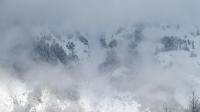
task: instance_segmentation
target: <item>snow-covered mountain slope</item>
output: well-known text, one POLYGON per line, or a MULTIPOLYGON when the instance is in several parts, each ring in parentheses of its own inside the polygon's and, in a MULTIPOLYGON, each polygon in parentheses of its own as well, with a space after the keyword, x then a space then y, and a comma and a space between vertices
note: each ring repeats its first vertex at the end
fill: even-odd
POLYGON ((198 58, 199 50, 199 43, 200 31, 198 26, 192 26, 170 25, 131 25, 133 26, 128 26, 116 28, 113 30, 105 31, 101 31, 95 35, 90 35, 90 32, 72 32, 56 33, 52 31, 41 32, 39 35, 37 35, 34 52, 36 54, 35 59, 39 58, 44 61, 51 63, 57 63, 59 62, 66 65, 71 62, 80 62, 96 56, 98 51, 100 57, 104 58, 105 61, 102 64, 102 66, 108 66, 108 67, 119 64, 130 64, 136 57, 145 53, 154 57, 158 60, 161 65, 168 66, 173 62, 169 62, 173 60, 171 55, 176 53, 180 54, 187 55, 189 59, 198 58), (96 39, 93 39, 95 36, 96 39), (95 52, 95 54, 92 53, 95 52))

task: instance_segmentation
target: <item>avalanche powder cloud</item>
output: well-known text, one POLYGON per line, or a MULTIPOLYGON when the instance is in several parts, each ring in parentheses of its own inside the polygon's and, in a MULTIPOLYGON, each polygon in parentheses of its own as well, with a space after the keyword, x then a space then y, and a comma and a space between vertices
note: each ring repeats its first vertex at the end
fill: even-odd
POLYGON ((143 0, 86 0, 83 1, 79 0, 15 0, 0 0, 0 97, 0 111, 5 112, 66 112, 70 111, 75 112, 124 112, 163 111, 163 105, 168 105, 172 111, 182 111, 182 109, 187 108, 189 98, 192 90, 199 92, 199 46, 199 34, 200 36, 199 21, 200 17, 198 13, 200 2, 196 0, 151 0, 147 1, 143 0))

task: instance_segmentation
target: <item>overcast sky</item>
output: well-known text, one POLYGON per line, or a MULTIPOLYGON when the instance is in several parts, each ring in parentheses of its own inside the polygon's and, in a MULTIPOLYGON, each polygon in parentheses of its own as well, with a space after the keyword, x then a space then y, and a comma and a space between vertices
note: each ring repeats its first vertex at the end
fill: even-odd
POLYGON ((1 13, 0 20, 0 24, 11 24, 16 23, 20 24, 20 23, 28 25, 38 25, 43 24, 64 26, 64 27, 68 26, 83 27, 92 27, 100 25, 117 24, 127 24, 139 22, 165 22, 178 23, 176 22, 185 23, 198 23, 200 13, 199 15, 200 0, 13 0, 1 0, 0 15, 1 13))

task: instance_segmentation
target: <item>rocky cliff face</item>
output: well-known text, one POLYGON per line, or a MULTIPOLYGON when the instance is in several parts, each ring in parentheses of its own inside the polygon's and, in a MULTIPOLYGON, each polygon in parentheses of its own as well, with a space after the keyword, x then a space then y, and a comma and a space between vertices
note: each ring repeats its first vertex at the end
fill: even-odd
POLYGON ((50 33, 45 34, 41 34, 35 44, 34 49, 34 53, 36 54, 36 58, 40 60, 40 61, 44 61, 48 62, 52 64, 56 64, 61 63, 65 65, 67 65, 73 63, 78 63, 78 61, 88 57, 89 53, 89 44, 86 36, 79 33, 75 33, 62 35, 49 32, 50 33))

